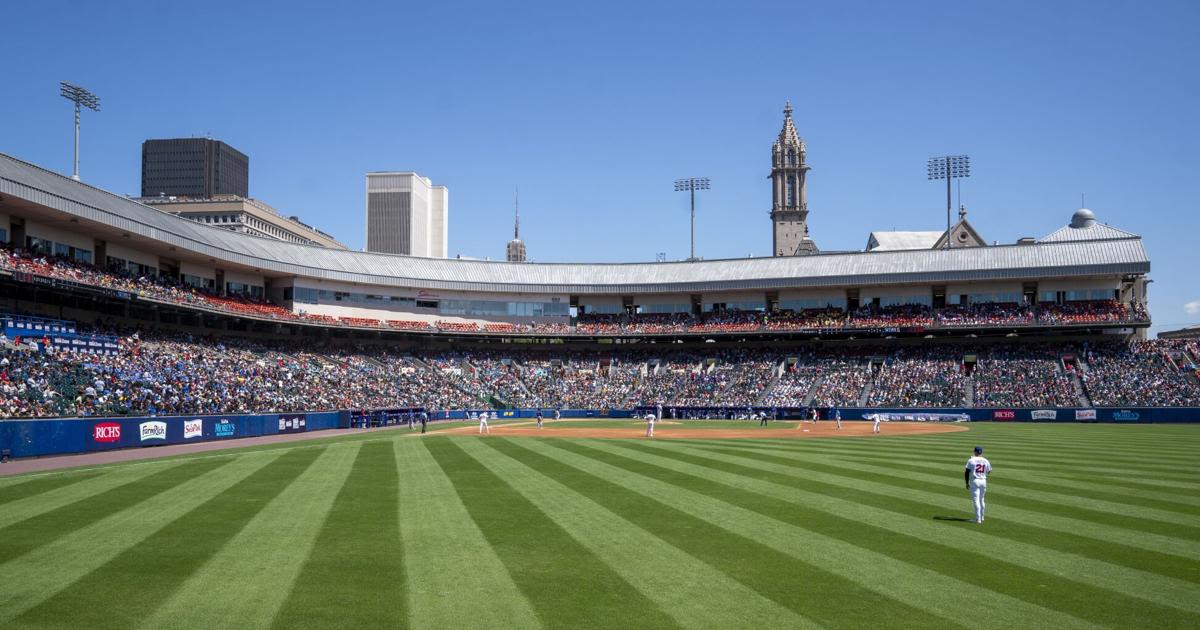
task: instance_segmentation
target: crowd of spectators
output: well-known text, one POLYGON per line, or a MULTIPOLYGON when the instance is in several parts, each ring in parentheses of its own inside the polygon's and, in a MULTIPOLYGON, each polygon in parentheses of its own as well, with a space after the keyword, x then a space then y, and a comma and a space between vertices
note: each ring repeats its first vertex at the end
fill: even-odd
POLYGON ((375 346, 322 345, 311 342, 268 343, 229 336, 214 338, 109 330, 120 335, 120 352, 103 354, 24 343, 18 346, 0 336, 0 417, 44 417, 237 413, 416 407, 440 409, 510 406, 549 408, 623 409, 643 405, 743 408, 753 406, 853 407, 863 402, 872 407, 958 407, 967 403, 968 382, 973 387, 975 407, 1071 407, 1087 400, 1098 406, 1200 406, 1200 383, 1195 372, 1200 349, 1195 341, 1139 342, 1131 345, 1021 344, 938 345, 785 351, 779 348, 594 351, 509 350, 399 353, 375 346), (1087 398, 1081 400, 1075 378, 1077 370, 1087 398))
POLYGON ((979 354, 972 373, 974 388, 973 400, 976 407, 1068 407, 1077 405, 1079 400, 1072 371, 1057 352, 1027 347, 1018 350, 1014 348, 990 349, 979 354))
POLYGON ((862 394, 871 377, 870 365, 854 365, 847 361, 835 360, 826 368, 822 370, 821 378, 813 397, 812 404, 816 406, 831 407, 860 406, 862 394))
POLYGON ((1154 341, 1136 343, 1115 348, 1093 347, 1086 351, 1087 371, 1082 373, 1084 387, 1092 403, 1098 406, 1200 406, 1200 387, 1197 383, 1197 375, 1180 371, 1167 354, 1174 345, 1170 342, 1154 341))
POLYGON ((1012 304, 978 304, 935 309, 919 305, 878 306, 867 305, 852 312, 834 308, 766 313, 752 310, 721 309, 696 315, 688 313, 581 314, 573 325, 565 321, 526 323, 446 320, 431 322, 414 319, 383 319, 375 317, 333 316, 319 313, 295 312, 257 296, 222 294, 161 275, 135 275, 127 269, 109 268, 63 257, 6 246, 0 249, 0 269, 37 275, 188 306, 285 321, 305 321, 322 325, 429 332, 551 334, 725 334, 743 332, 989 326, 1023 326, 1037 323, 1067 325, 1148 321, 1144 306, 1135 302, 1127 306, 1114 300, 1067 302, 1063 304, 1042 303, 1034 307, 1012 304))
POLYGON ((888 357, 874 376, 867 406, 874 407, 961 407, 964 403, 965 378, 962 352, 943 348, 926 348, 900 348, 888 357))

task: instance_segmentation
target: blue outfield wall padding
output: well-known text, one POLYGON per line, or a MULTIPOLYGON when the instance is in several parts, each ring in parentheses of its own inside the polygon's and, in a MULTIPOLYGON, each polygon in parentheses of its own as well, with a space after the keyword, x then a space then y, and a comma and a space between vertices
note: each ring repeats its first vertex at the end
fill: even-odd
POLYGON ((0 448, 9 449, 12 457, 27 457, 78 453, 136 447, 144 447, 201 442, 330 429, 338 427, 344 411, 306 413, 98 418, 0 421, 0 448))
MULTIPOLYGON (((406 423, 408 414, 416 415, 425 410, 418 408, 388 410, 311 412, 305 413, 98 418, 0 421, 0 448, 9 450, 12 457, 29 457, 220 440, 309 431, 406 423)), ((901 417, 928 414, 965 414, 972 421, 1021 422, 1188 423, 1200 423, 1200 408, 1142 407, 1110 408, 925 408, 916 409, 844 407, 839 409, 844 420, 863 420, 866 415, 881 413, 901 417)), ((806 419, 810 407, 676 407, 664 406, 664 416, 684 418, 691 413, 710 415, 777 412, 779 419, 806 419)), ((428 411, 430 422, 469 420, 483 411, 497 414, 500 419, 530 419, 536 417, 537 409, 485 410, 428 411)), ((626 418, 651 412, 653 406, 622 410, 572 409, 559 410, 562 418, 626 418)), ((830 419, 832 408, 817 408, 823 420, 830 419)), ((544 417, 553 418, 554 409, 542 409, 544 417)))
MULTIPOLYGON (((1094 422, 1117 423, 1200 423, 1200 407, 1108 407, 1085 408, 876 408, 836 407, 841 413, 843 420, 864 420, 866 415, 883 414, 902 416, 941 415, 960 414, 968 416, 972 422, 986 421, 1007 422, 1094 422)), ((751 413, 776 413, 779 419, 807 419, 811 409, 817 409, 822 420, 830 419, 834 407, 688 407, 663 405, 663 415, 668 419, 675 418, 686 419, 689 414, 721 416, 751 413)), ((656 412, 656 407, 640 406, 628 412, 640 415, 656 412)))

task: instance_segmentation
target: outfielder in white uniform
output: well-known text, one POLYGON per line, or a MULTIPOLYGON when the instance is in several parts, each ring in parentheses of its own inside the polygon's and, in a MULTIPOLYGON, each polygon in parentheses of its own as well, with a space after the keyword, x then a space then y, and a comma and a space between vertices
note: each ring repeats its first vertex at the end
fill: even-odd
POLYGON ((974 455, 967 460, 964 472, 964 479, 967 489, 971 492, 975 513, 974 523, 982 523, 985 515, 985 497, 987 486, 987 478, 992 469, 990 463, 982 454, 983 448, 977 445, 974 449, 974 455))
POLYGON ((647 420, 647 429, 646 436, 652 438, 653 438, 654 434, 654 427, 656 419, 655 414, 649 414, 647 420))
POLYGON ((490 435, 490 428, 488 422, 489 413, 485 411, 479 415, 480 420, 479 431, 480 434, 486 433, 490 435))
POLYGON ((874 414, 873 433, 878 435, 880 432, 881 414, 874 414))

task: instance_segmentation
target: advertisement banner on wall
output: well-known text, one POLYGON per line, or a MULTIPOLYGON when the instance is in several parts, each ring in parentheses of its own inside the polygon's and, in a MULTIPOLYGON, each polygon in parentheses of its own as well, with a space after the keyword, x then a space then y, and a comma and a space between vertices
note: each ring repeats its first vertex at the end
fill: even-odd
POLYGON ((993 420, 1000 421, 1011 421, 1016 419, 1016 414, 1015 410, 993 410, 993 420))
POLYGON ((229 420, 227 419, 222 419, 214 423, 213 428, 214 436, 218 438, 226 438, 235 437, 237 425, 229 420))
POLYGON ((139 424, 140 440, 142 442, 157 440, 166 441, 167 427, 166 423, 161 421, 150 421, 139 424))
POLYGON ((183 426, 183 436, 185 440, 188 439, 200 438, 203 434, 203 419, 194 419, 192 420, 185 420, 183 426))
POLYGON ((1113 420, 1116 422, 1140 422, 1140 413, 1126 409, 1122 409, 1113 411, 1113 420))
POLYGON ((1097 413, 1095 409, 1077 409, 1075 413, 1075 419, 1081 421, 1095 421, 1097 418, 1097 413))
POLYGON ((289 433, 302 432, 306 430, 305 414, 281 414, 278 419, 278 433, 289 433))
POLYGON ((120 441, 121 437, 121 427, 120 423, 114 422, 102 422, 94 425, 93 430, 93 441, 100 443, 112 443, 120 441))
POLYGON ((1031 413, 1032 420, 1057 420, 1057 410, 1033 410, 1031 413))

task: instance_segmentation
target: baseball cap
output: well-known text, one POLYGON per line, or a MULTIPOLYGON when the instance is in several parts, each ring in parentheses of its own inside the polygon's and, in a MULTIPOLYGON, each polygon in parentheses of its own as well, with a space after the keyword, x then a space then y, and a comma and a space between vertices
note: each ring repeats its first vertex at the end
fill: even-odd
POLYGON ((979 446, 975 446, 974 449, 974 453, 977 454, 982 454, 983 451, 983 447, 979 446))

